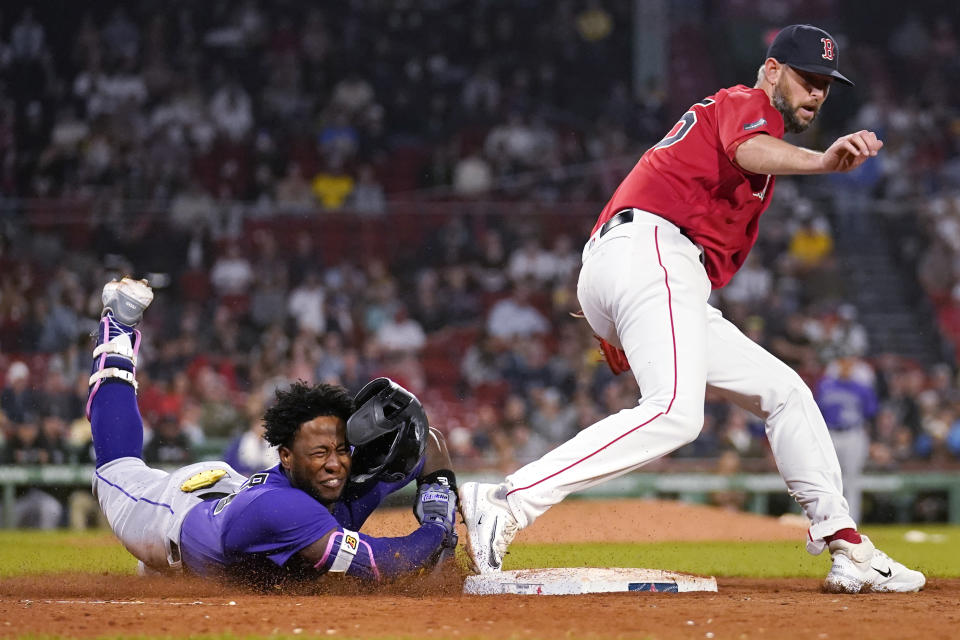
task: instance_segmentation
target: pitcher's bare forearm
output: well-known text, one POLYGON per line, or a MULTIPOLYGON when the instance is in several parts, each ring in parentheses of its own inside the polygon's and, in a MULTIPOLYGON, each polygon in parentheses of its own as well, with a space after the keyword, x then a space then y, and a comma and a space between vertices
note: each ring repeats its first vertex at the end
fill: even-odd
POLYGON ((757 135, 743 142, 737 149, 735 156, 737 165, 749 172, 764 175, 793 175, 818 174, 849 171, 859 166, 869 158, 877 155, 883 144, 873 132, 865 130, 839 137, 824 153, 800 147, 769 135, 757 135))

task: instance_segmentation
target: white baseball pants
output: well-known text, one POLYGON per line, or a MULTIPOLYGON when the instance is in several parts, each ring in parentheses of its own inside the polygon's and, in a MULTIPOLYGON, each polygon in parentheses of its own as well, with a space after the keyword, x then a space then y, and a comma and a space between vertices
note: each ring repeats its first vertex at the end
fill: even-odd
POLYGON ((845 527, 855 527, 842 492, 840 468, 827 427, 808 387, 793 370, 748 338, 706 301, 712 290, 697 247, 671 223, 655 215, 635 209, 633 222, 619 225, 600 238, 595 234, 585 246, 577 296, 593 332, 625 351, 642 395, 637 406, 610 416, 582 430, 577 436, 508 476, 508 503, 522 528, 572 492, 583 490, 638 468, 696 439, 703 425, 706 385, 719 390, 723 396, 766 421, 766 431, 780 472, 789 490, 811 521, 807 545, 812 554, 824 550, 823 538, 845 527))
POLYGON ((179 569, 181 562, 179 550, 180 529, 187 512, 202 501, 205 494, 214 493, 228 494, 237 491, 247 479, 223 462, 198 462, 170 472, 148 467, 141 458, 123 457, 109 462, 96 469, 93 480, 93 491, 112 530, 127 550, 147 566, 156 570, 171 568, 179 569), (180 486, 191 477, 209 469, 223 469, 228 473, 214 485, 195 492, 183 492, 180 486))

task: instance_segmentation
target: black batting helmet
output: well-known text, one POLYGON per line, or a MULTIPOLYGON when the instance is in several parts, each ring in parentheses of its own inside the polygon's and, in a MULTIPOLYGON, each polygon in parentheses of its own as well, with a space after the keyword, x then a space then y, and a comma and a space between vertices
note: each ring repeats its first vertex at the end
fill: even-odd
POLYGON ((383 377, 368 382, 355 397, 356 410, 347 421, 346 432, 348 443, 354 447, 351 477, 352 482, 361 483, 376 478, 392 482, 401 480, 412 472, 420 462, 424 455, 429 427, 428 420, 418 399, 411 393, 390 379, 383 377))

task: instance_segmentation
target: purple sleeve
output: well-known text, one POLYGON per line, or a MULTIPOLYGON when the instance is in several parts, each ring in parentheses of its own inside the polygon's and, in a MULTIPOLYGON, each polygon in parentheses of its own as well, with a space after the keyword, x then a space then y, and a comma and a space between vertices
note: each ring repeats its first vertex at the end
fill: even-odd
POLYGON ((394 578, 429 565, 434 562, 445 536, 445 528, 431 524, 424 524, 406 537, 378 538, 343 530, 337 531, 331 536, 324 556, 314 567, 320 571, 337 571, 336 563, 342 563, 340 570, 351 576, 375 581, 394 578), (345 547, 343 554, 341 547, 345 547))
POLYGON ((339 526, 331 513, 318 502, 302 491, 293 490, 289 491, 263 491, 239 513, 233 514, 231 526, 226 530, 224 549, 229 555, 238 556, 253 554, 264 555, 279 566, 283 566, 292 556, 339 526))
POLYGON ((396 482, 376 482, 364 490, 337 503, 334 512, 335 519, 345 527, 349 529, 359 530, 369 516, 381 503, 388 495, 400 489, 408 484, 419 475, 426 459, 422 459, 416 467, 406 478, 396 482))

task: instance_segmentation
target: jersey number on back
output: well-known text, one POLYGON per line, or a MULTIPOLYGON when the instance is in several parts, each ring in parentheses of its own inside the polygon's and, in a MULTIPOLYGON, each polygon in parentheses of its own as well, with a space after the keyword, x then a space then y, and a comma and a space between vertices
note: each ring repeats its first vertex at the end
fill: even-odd
MULTIPOLYGON (((659 149, 668 147, 683 139, 697 122, 697 115, 692 107, 687 111, 662 140, 655 145, 653 149, 659 149)), ((693 106, 707 106, 714 103, 714 100, 707 98, 697 103, 693 106)))
POLYGON ((242 484, 238 491, 221 498, 216 505, 213 511, 213 515, 217 515, 237 497, 239 491, 247 488, 265 483, 268 478, 268 474, 264 472, 254 474, 248 478, 248 480, 242 484))

